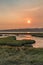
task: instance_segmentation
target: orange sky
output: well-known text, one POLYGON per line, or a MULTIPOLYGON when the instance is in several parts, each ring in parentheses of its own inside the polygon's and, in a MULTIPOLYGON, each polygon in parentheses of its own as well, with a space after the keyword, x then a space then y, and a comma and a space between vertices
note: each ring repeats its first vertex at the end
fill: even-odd
POLYGON ((0 29, 14 29, 17 28, 15 29, 20 28, 38 28, 42 27, 43 29, 43 0, 3 0, 1 1, 0 2, 0 29), (28 21, 26 20, 31 20, 31 23, 30 24, 26 22, 28 21))

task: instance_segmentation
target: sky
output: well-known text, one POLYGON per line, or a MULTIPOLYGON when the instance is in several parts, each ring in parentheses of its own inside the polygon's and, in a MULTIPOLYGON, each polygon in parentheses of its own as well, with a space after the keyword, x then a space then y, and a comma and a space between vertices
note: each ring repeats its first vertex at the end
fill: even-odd
POLYGON ((13 29, 26 28, 43 28, 43 0, 0 0, 0 29, 13 29), (30 22, 31 23, 28 23, 28 19, 30 22))

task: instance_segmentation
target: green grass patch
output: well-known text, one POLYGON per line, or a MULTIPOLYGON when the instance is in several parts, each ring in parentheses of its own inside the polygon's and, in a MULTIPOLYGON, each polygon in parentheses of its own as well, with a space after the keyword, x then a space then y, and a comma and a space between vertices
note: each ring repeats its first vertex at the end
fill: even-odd
POLYGON ((13 46, 32 46, 33 42, 34 43, 36 42, 33 40, 16 40, 16 37, 12 36, 5 38, 0 38, 0 45, 4 45, 13 46))
POLYGON ((31 35, 37 37, 43 37, 43 33, 28 33, 31 35))
POLYGON ((38 49, 32 48, 24 47, 24 49, 21 47, 10 47, 6 46, 8 47, 4 46, 5 47, 1 46, 0 47, 0 65, 43 65, 43 49, 41 48, 42 49, 36 48, 38 49))

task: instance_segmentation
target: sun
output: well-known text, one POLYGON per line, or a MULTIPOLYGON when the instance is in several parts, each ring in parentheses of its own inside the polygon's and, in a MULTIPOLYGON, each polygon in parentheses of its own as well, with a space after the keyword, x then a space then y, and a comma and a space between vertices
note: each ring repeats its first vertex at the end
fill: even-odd
POLYGON ((29 20, 26 22, 30 24, 32 22, 29 20))

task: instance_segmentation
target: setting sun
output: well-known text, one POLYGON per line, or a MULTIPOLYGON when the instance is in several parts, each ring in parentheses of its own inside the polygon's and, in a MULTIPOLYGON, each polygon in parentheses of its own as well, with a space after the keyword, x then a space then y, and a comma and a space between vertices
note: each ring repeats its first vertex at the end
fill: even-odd
POLYGON ((28 19, 27 23, 31 23, 30 19, 29 21, 28 19))

